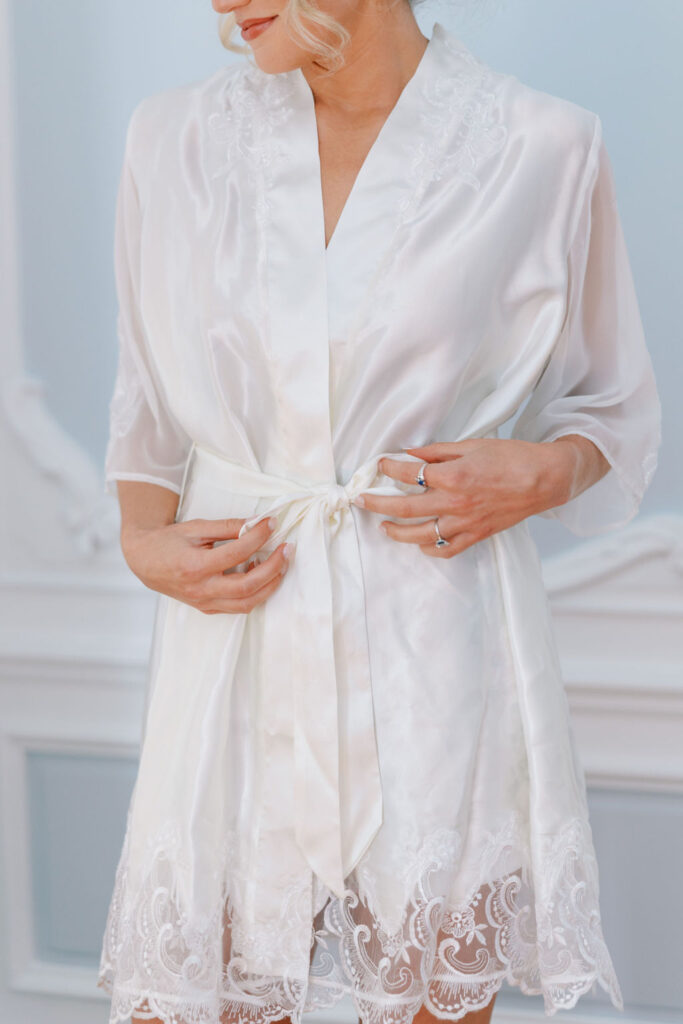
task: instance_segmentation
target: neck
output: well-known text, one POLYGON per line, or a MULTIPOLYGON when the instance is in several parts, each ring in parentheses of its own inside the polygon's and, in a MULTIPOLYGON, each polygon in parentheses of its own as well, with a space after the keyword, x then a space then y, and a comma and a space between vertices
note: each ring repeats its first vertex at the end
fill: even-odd
POLYGON ((337 71, 323 76, 325 69, 314 60, 302 65, 301 69, 313 93, 316 107, 344 115, 382 112, 392 108, 405 85, 413 75, 427 46, 428 40, 421 32, 408 3, 395 3, 386 9, 374 4, 358 4, 356 12, 344 25, 352 36, 344 51, 345 65, 337 71))

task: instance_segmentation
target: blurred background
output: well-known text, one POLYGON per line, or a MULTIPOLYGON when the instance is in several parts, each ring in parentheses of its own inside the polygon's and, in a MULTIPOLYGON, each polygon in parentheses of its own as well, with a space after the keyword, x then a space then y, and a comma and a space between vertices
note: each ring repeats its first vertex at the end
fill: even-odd
MULTIPOLYGON (((103 491, 103 463, 116 362, 116 304, 112 258, 115 199, 129 114, 142 96, 207 76, 224 64, 245 59, 222 49, 210 0, 118 0, 113 5, 84 0, 0 0, 0 587, 0 1024, 105 1024, 108 999, 94 987, 100 945, 136 769, 155 599, 128 570, 118 549, 118 504, 103 491)), ((663 443, 657 472, 635 520, 624 529, 581 543, 557 523, 535 517, 530 524, 541 553, 579 749, 585 767, 600 874, 604 930, 627 1003, 623 1015, 611 1008, 602 992, 584 996, 566 1019, 589 1024, 609 1020, 683 1023, 683 881, 683 482, 678 451, 683 434, 681 303, 683 289, 681 167, 683 156, 683 3, 679 0, 427 0, 414 9, 426 36, 438 19, 491 66, 599 113, 616 180, 619 208, 663 406, 663 443)), ((495 1005, 494 1022, 542 1020, 542 1001, 504 985, 495 1005)), ((320 1018, 355 1022, 352 1008, 343 1003, 320 1018)))

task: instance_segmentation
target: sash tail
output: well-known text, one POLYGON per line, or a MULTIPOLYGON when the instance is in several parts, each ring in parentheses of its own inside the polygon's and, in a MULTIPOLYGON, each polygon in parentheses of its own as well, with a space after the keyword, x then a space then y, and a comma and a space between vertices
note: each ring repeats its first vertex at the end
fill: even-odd
MULTIPOLYGON (((262 550, 272 550, 291 534, 298 547, 285 583, 293 591, 287 614, 291 616, 293 708, 281 708, 284 718, 291 714, 294 745, 295 837, 309 867, 334 894, 343 896, 346 878, 368 848, 383 822, 383 803, 375 724, 361 559, 351 502, 357 493, 372 490, 380 454, 364 463, 345 487, 335 481, 308 485, 234 463, 210 449, 194 444, 195 472, 208 474, 231 493, 269 499, 267 507, 245 521, 239 535, 262 519, 274 514, 279 521, 262 550), (349 732, 340 737, 340 703, 349 732), (343 639, 343 656, 336 648, 335 629, 343 639), (335 606, 335 581, 345 589, 335 606)), ((281 701, 287 688, 271 687, 267 699, 281 701)), ((273 663, 288 664, 289 649, 279 659, 275 651, 273 663)), ((382 493, 405 493, 391 487, 373 488, 382 493)))

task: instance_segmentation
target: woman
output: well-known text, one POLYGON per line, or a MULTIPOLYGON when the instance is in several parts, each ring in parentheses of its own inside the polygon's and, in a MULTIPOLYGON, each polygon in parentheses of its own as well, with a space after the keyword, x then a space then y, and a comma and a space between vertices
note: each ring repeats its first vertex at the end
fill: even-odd
POLYGON ((208 79, 143 99, 130 119, 117 213, 120 364, 112 404, 106 487, 121 500, 123 552, 133 572, 159 595, 140 762, 104 940, 99 984, 112 994, 111 1018, 201 1024, 292 1019, 350 994, 362 1024, 446 1018, 485 1024, 503 980, 544 997, 546 1013, 569 1007, 598 983, 622 1009, 621 992, 601 929, 597 869, 585 796, 529 515, 552 516, 583 537, 631 520, 654 471, 659 441, 659 405, 616 205, 614 182, 597 114, 490 69, 439 23, 426 40, 407 0, 213 0, 216 11, 236 19, 254 58, 222 68, 208 79), (497 433, 515 415, 510 438, 497 433))

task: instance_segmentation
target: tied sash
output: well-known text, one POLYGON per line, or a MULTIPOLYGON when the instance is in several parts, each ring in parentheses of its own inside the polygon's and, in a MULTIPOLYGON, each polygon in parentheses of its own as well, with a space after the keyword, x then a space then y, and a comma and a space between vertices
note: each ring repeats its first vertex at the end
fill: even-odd
MULTIPOLYGON (((344 484, 333 482, 306 484, 238 464, 195 441, 188 457, 181 493, 182 503, 189 464, 194 456, 193 479, 204 472, 229 492, 269 500, 267 507, 245 521, 238 536, 272 514, 279 522, 260 551, 273 550, 287 536, 296 541, 297 550, 286 579, 292 595, 286 614, 291 615, 294 759, 295 837, 310 867, 334 894, 343 896, 345 879, 365 853, 383 822, 383 807, 380 768, 376 736, 361 557, 351 503, 360 492, 405 496, 412 486, 384 477, 389 483, 377 486, 378 462, 384 456, 418 462, 423 461, 405 453, 384 452, 367 459, 344 484), (340 560, 350 593, 343 596, 344 635, 352 637, 344 651, 347 676, 345 719, 349 726, 346 753, 342 765, 335 639, 336 611, 335 590, 332 545, 335 563, 340 560)), ((289 650, 283 653, 282 665, 287 664, 289 650)), ((276 689, 270 699, 279 699, 276 689)))

